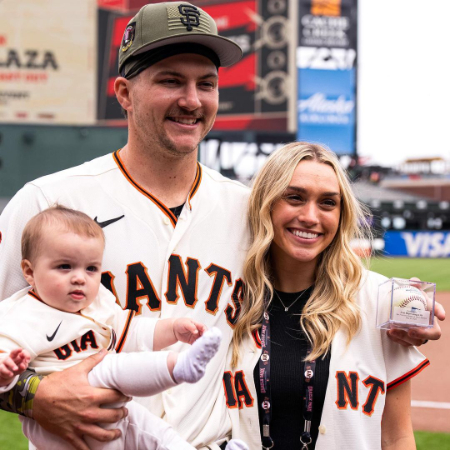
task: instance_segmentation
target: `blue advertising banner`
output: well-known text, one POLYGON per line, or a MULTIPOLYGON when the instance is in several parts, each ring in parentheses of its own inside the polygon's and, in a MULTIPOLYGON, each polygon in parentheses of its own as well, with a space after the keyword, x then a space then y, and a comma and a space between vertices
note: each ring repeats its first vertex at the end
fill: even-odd
POLYGON ((434 232, 412 231, 389 231, 385 233, 385 254, 388 256, 405 256, 417 258, 421 257, 426 258, 433 258, 450 257, 450 232, 434 232))
POLYGON ((299 10, 299 45, 297 49, 298 109, 297 140, 323 143, 339 154, 356 154, 356 78, 357 22, 357 0, 301 0, 299 10))
POLYGON ((303 141, 312 141, 324 143, 337 153, 346 154, 353 153, 355 138, 355 70, 327 70, 305 69, 299 68, 298 73, 301 88, 298 93, 298 132, 297 139, 303 141))

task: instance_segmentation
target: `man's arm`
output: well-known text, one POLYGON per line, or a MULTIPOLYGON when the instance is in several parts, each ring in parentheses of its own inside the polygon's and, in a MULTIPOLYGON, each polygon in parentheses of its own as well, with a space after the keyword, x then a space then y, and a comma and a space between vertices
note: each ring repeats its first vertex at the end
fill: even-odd
POLYGON ((100 406, 118 402, 126 402, 130 398, 114 390, 94 388, 89 385, 87 375, 107 354, 105 349, 76 365, 61 372, 56 372, 43 378, 39 384, 35 396, 32 409, 32 417, 46 430, 61 437, 70 443, 76 450, 90 450, 83 439, 83 435, 87 435, 101 442, 107 442, 120 437, 120 430, 107 430, 97 425, 99 423, 113 423, 127 416, 127 411, 125 407, 114 409, 99 408, 100 406))
POLYGON ((13 389, 0 395, 0 405, 3 410, 23 415, 35 419, 44 429, 65 439, 77 450, 90 450, 83 439, 83 435, 87 435, 104 443, 120 437, 120 430, 105 430, 96 424, 101 423, 114 423, 127 415, 127 408, 110 409, 100 408, 100 405, 128 401, 128 397, 116 391, 91 387, 87 381, 87 375, 95 365, 99 363, 107 353, 103 350, 69 369, 43 377, 31 370, 27 370, 19 376, 19 381, 13 389))

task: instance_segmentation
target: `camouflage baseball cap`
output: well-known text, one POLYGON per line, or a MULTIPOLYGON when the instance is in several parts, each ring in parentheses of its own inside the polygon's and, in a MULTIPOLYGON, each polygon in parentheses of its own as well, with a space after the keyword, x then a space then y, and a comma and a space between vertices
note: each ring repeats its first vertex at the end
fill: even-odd
POLYGON ((242 58, 242 50, 237 44, 230 40, 218 35, 217 26, 212 17, 200 8, 186 2, 165 2, 163 3, 147 4, 130 20, 125 30, 119 52, 119 73, 121 73, 125 64, 136 60, 135 56, 161 47, 179 43, 186 44, 190 43, 203 45, 211 50, 217 55, 221 66, 230 66, 242 58))

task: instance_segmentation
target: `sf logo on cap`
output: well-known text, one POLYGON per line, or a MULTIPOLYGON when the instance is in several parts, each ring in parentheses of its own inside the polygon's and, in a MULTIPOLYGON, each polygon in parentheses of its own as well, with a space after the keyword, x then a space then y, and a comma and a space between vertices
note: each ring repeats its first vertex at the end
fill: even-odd
POLYGON ((198 27, 200 23, 199 21, 200 15, 200 11, 196 7, 191 5, 182 4, 177 7, 181 15, 185 17, 181 19, 182 24, 186 26, 187 31, 192 31, 192 26, 198 27))
POLYGON ((126 29, 125 30, 122 42, 121 50, 124 52, 132 45, 135 35, 135 23, 131 23, 133 24, 128 25, 126 29))

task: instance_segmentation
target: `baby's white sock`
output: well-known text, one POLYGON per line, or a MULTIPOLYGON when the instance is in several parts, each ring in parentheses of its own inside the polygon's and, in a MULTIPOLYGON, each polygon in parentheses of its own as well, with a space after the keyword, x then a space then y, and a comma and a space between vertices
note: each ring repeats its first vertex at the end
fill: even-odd
POLYGON ((207 331, 200 338, 196 340, 189 350, 183 352, 178 355, 178 358, 173 370, 173 378, 178 383, 186 382, 190 383, 194 383, 204 376, 206 366, 216 353, 219 347, 222 337, 222 333, 218 328, 214 327, 207 331))
POLYGON ((249 448, 246 443, 241 440, 237 439, 231 439, 227 445, 225 450, 249 450, 249 448))

